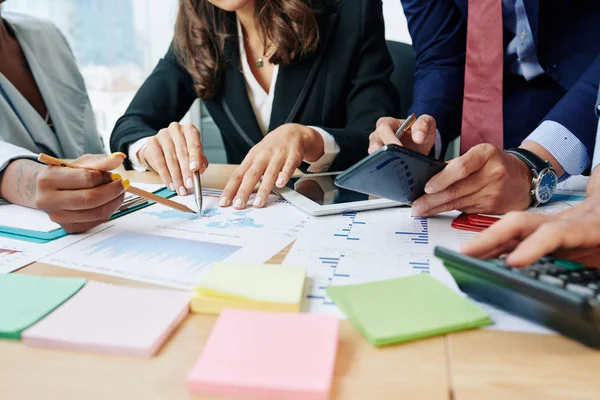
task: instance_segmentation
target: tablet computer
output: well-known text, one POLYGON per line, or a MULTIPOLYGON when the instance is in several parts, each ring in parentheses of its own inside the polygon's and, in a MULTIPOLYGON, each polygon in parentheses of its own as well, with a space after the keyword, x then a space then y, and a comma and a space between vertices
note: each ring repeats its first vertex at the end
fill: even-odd
POLYGON ((429 180, 446 166, 444 162, 431 158, 406 148, 392 144, 385 146, 362 160, 338 176, 335 181, 336 185, 342 188, 396 201, 403 204, 410 204, 424 194, 424 187, 429 180))
POLYGON ((322 173, 293 176, 284 188, 279 188, 275 187, 273 191, 280 195, 285 199, 306 213, 312 216, 321 216, 328 215, 393 207, 401 205, 397 202, 368 195, 336 186, 334 181, 339 172, 335 173, 322 173))

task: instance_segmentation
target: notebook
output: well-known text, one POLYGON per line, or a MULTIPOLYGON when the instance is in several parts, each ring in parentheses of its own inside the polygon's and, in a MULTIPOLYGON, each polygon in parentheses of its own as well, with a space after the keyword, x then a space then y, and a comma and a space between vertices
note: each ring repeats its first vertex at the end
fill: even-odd
POLYGON ((14 274, 9 275, 0 275, 0 338, 11 339, 20 339, 23 330, 29 327, 47 315, 79 291, 85 284, 85 279, 58 278, 42 277, 14 274))
POLYGON ((215 263, 202 282, 195 290, 191 303, 192 311, 197 313, 218 314, 225 308, 288 312, 299 312, 302 301, 306 272, 304 267, 275 265, 271 264, 253 265, 222 263, 215 263))
POLYGON ((351 322, 371 344, 378 347, 482 326, 492 323, 488 314, 471 301, 442 284, 427 274, 421 274, 402 278, 356 285, 340 286, 330 286, 327 290, 327 294, 346 315, 351 322))
POLYGON ((23 341, 27 345, 131 356, 148 357, 153 356, 188 313, 190 294, 184 292, 160 289, 135 288, 95 282, 88 282, 84 289, 49 316, 23 333, 23 341))
POLYGON ((225 309, 220 315, 207 342, 202 354, 188 375, 188 387, 194 392, 206 394, 267 399, 293 399, 324 400, 329 398, 337 350, 338 334, 338 317, 295 313, 279 313, 225 309))
MULTIPOLYGON (((67 232, 62 229, 60 225, 52 221, 46 213, 38 210, 10 204, 4 204, 0 203, 0 237, 42 244, 67 236, 67 232)), ((124 202, 120 208, 111 216, 111 220, 115 219, 148 206, 155 203, 141 198, 126 192, 124 202)), ((173 197, 176 193, 169 190, 162 185, 152 184, 136 184, 137 187, 154 193, 162 197, 167 198, 173 197)))

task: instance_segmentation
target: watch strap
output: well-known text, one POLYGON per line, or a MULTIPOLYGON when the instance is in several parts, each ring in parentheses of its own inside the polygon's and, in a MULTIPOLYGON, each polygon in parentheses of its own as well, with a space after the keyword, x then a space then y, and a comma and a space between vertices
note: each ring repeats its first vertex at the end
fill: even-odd
POLYGON ((504 152, 515 156, 521 160, 526 164, 533 170, 538 174, 545 169, 552 167, 548 162, 544 160, 534 153, 528 150, 520 148, 516 148, 514 149, 509 149, 504 152))

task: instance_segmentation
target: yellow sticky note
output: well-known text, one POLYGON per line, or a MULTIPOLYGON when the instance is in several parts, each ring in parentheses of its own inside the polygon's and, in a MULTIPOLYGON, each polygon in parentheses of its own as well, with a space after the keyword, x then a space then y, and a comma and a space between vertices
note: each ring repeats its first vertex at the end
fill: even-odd
POLYGON ((253 265, 222 263, 216 263, 199 286, 195 290, 191 305, 193 312, 202 313, 217 314, 224 308, 233 308, 253 310, 292 312, 299 312, 304 288, 306 272, 304 267, 267 264, 261 265, 253 265))

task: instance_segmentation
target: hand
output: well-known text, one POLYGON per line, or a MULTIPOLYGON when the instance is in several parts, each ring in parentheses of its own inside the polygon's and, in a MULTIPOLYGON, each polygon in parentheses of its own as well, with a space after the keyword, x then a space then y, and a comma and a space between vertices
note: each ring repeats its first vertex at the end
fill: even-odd
POLYGON ((424 217, 453 210, 457 210, 468 213, 503 214, 509 211, 526 209, 531 203, 530 191, 532 178, 532 173, 530 169, 523 161, 488 144, 481 144, 474 147, 462 156, 449 162, 446 168, 432 178, 425 187, 426 194, 414 202, 412 208, 412 215, 424 217))
POLYGON ((160 130, 157 134, 149 139, 143 154, 144 160, 151 168, 159 174, 163 183, 172 190, 177 192, 181 197, 187 195, 189 190, 193 189, 193 182, 192 173, 199 170, 202 175, 208 166, 208 160, 203 153, 200 132, 191 124, 183 125, 173 122, 165 129, 160 130))
POLYGON ((398 120, 394 118, 387 117, 379 119, 376 125, 376 130, 370 136, 369 151, 369 155, 385 145, 394 144, 407 148, 425 155, 429 154, 435 143, 436 135, 436 122, 434 118, 428 115, 421 115, 414 123, 412 127, 405 133, 400 140, 394 135, 405 120, 398 120))
POLYGON ((89 230, 107 221, 122 204, 125 190, 129 187, 129 180, 122 180, 118 174, 112 175, 109 171, 119 167, 122 163, 124 158, 121 152, 112 156, 98 155, 86 155, 77 159, 73 163, 90 168, 89 170, 50 166, 42 168, 37 175, 33 197, 33 206, 47 213, 51 220, 59 224, 69 233, 77 233, 89 230))
POLYGON ((587 185, 586 191, 588 196, 592 196, 596 194, 600 194, 600 166, 598 166, 593 170, 587 185))
POLYGON ((263 178, 253 204, 254 207, 263 207, 274 185, 280 188, 284 187, 292 176, 297 167, 305 160, 312 162, 317 161, 324 153, 324 144, 321 135, 312 129, 298 124, 285 124, 270 133, 258 144, 252 148, 241 164, 236 170, 228 182, 220 200, 220 206, 225 207, 232 205, 237 209, 245 209, 248 199, 258 182, 263 178))
POLYGON ((587 249, 600 246, 600 194, 596 194, 571 209, 553 215, 549 215, 527 212, 516 212, 507 214, 502 220, 494 224, 475 239, 464 245, 461 250, 466 254, 474 257, 491 258, 512 251, 507 257, 507 263, 515 267, 523 267, 529 265, 545 255, 560 249, 587 249))

